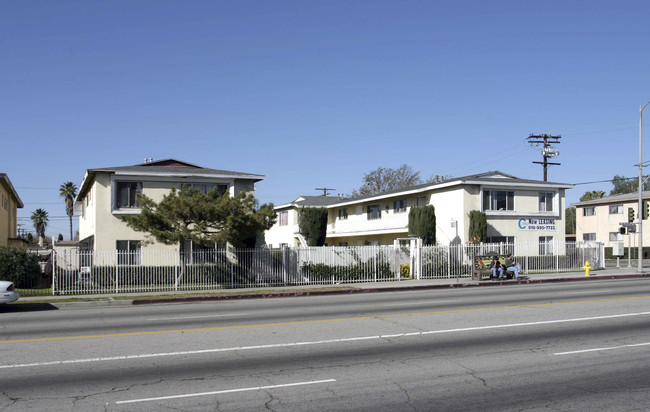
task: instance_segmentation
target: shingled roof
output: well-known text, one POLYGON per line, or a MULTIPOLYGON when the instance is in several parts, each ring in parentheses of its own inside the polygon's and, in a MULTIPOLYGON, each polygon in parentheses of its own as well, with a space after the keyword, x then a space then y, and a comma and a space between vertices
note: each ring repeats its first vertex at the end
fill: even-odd
POLYGON ((151 161, 140 164, 129 166, 106 167, 100 168, 88 169, 80 186, 79 193, 76 199, 81 199, 89 188, 96 173, 104 172, 119 175, 153 176, 183 178, 193 177, 216 178, 220 177, 231 179, 247 179, 255 182, 263 180, 265 176, 262 175, 206 168, 171 158, 157 161, 151 161))

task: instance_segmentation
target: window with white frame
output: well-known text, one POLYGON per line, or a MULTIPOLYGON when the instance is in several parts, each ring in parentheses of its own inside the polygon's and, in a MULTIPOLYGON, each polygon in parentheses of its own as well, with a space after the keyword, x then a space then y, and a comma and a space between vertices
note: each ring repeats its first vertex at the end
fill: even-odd
POLYGON ((542 192, 540 193, 539 194, 539 211, 542 212, 552 212, 553 210, 553 205, 554 193, 550 192, 542 192))
POLYGON ((135 240, 117 240, 116 243, 117 256, 118 260, 118 265, 141 265, 141 241, 135 240))
POLYGON ((348 208, 338 209, 338 216, 339 220, 344 220, 348 219, 348 208))
POLYGON ((216 190, 219 196, 223 196, 228 190, 228 185, 226 184, 199 183, 198 183, 194 183, 190 184, 186 184, 183 186, 189 186, 193 188, 198 189, 204 194, 206 194, 212 190, 216 190))
POLYGON ((623 214, 623 205, 610 205, 609 208, 609 214, 623 214))
POLYGON ((395 200, 393 203, 393 208, 396 213, 398 213, 405 212, 407 207, 407 203, 406 199, 398 199, 400 200, 395 200))
POLYGON ((552 249, 553 243, 553 237, 551 236, 540 236, 539 239, 539 254, 542 255, 552 255, 553 253, 553 247, 552 249))
POLYGON ((288 211, 280 211, 278 214, 278 222, 279 226, 284 226, 288 225, 288 211))
POLYGON ((115 209, 130 208, 139 208, 140 206, 136 195, 142 194, 143 182, 127 181, 116 181, 115 204, 115 209))
POLYGON ((381 219, 381 214, 382 208, 381 204, 375 204, 371 205, 367 205, 367 218, 368 220, 372 220, 381 219))
POLYGON ((487 190, 483 192, 483 209, 491 211, 510 211, 514 210, 514 191, 501 191, 487 190))
POLYGON ((588 241, 596 241, 596 233, 583 233, 583 241, 587 242, 588 241))
POLYGON ((591 206, 593 207, 584 207, 583 210, 583 216, 594 216, 595 214, 595 207, 591 206))
POLYGON ((514 236, 495 236, 491 237, 487 237, 487 243, 505 243, 510 244, 514 243, 514 236))
POLYGON ((616 241, 618 240, 618 236, 619 232, 609 232, 609 240, 612 241, 616 241))

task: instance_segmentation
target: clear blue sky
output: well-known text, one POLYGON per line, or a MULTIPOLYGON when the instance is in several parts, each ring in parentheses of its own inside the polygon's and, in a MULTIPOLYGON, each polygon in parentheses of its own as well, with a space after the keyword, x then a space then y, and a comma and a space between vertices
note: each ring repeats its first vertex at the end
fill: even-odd
MULTIPOLYGON (((361 185, 363 174, 380 166, 396 168, 405 162, 426 177, 437 174, 457 177, 496 169, 523 178, 542 179, 541 152, 525 142, 529 133, 561 134, 559 165, 549 167, 549 181, 580 183, 637 175, 639 106, 650 99, 650 1, 345 1, 23 1, 3 2, 0 17, 0 52, 2 81, 0 105, 1 171, 8 174, 26 206, 19 210, 19 222, 33 230, 28 217, 40 206, 50 213, 49 235, 68 234, 68 222, 58 188, 65 181, 81 182, 85 169, 138 164, 146 157, 173 158, 212 168, 263 174, 256 193, 262 203, 282 204, 300 195, 316 195, 315 187, 330 187, 343 194, 361 185)), ((611 190, 609 183, 577 186, 566 196, 571 203, 587 190, 611 190)), ((650 128, 646 128, 647 143, 644 158, 650 160, 650 128)), ((650 125, 650 108, 644 112, 650 125)))

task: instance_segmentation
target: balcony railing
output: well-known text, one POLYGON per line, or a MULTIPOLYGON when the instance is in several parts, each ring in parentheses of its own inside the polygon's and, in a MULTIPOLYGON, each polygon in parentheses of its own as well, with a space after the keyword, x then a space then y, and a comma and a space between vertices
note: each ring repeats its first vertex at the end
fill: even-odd
POLYGON ((343 220, 339 220, 327 226, 327 231, 328 235, 378 231, 385 230, 407 229, 408 225, 408 213, 393 213, 389 214, 382 214, 381 218, 377 219, 368 219, 367 214, 351 216, 347 219, 343 220))

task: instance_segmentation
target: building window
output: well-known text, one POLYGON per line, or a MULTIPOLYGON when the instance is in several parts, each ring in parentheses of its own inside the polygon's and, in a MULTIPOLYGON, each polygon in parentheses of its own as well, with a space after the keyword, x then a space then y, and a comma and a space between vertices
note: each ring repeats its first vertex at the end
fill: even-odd
POLYGON ((595 214, 595 207, 587 207, 583 208, 583 216, 594 216, 595 214))
POLYGON ((137 194, 142 194, 142 182, 116 182, 116 202, 115 207, 116 209, 125 208, 139 208, 139 202, 137 198, 137 194))
POLYGON ((551 255, 553 254, 553 250, 552 246, 553 238, 552 236, 540 236, 539 239, 539 254, 542 255, 551 255))
POLYGON ((616 241, 618 240, 618 236, 619 232, 609 232, 609 240, 612 241, 616 241))
POLYGON ((207 194, 211 190, 216 190, 219 196, 223 196, 228 190, 228 184, 187 184, 186 186, 190 186, 191 188, 198 189, 204 194, 207 194))
POLYGON ((393 203, 393 208, 396 213, 406 212, 407 203, 406 199, 401 199, 399 200, 395 200, 393 203))
POLYGON ((345 247, 349 246, 348 245, 348 242, 339 242, 338 246, 345 247))
POLYGON ((623 205, 610 205, 609 208, 609 214, 623 214, 623 205))
POLYGON ((141 242, 136 240, 116 240, 116 246, 118 261, 118 265, 141 265, 141 242))
POLYGON ((348 219, 348 209, 346 208, 342 209, 339 209, 338 212, 338 216, 339 220, 344 220, 348 219))
POLYGON ((554 193, 550 192, 545 192, 543 193, 539 193, 539 211, 542 212, 552 212, 553 210, 553 203, 554 193))
POLYGON ((515 239, 514 236, 495 236, 493 237, 488 237, 487 239, 487 243, 505 243, 510 244, 514 243, 515 239))
POLYGON ((288 211, 280 211, 278 214, 278 221, 280 226, 284 226, 288 225, 288 211))
POLYGON ((495 211, 500 210, 514 210, 514 192, 510 191, 483 191, 483 209, 495 211))
POLYGON ((421 196, 416 198, 416 206, 418 207, 422 207, 427 205, 427 197, 425 196, 421 196))
POLYGON ((583 241, 587 242, 588 241, 596 241, 596 233, 583 233, 583 241))
POLYGON ((381 204, 374 204, 372 205, 368 205, 367 208, 367 219, 370 220, 381 219, 381 211, 382 209, 381 204))

